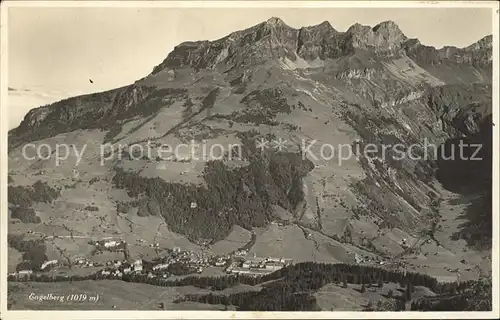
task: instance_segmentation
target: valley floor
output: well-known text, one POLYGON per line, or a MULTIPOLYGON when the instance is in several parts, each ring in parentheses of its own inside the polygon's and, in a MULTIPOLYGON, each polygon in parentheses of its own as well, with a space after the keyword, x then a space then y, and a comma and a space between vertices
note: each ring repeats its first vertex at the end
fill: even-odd
POLYGON ((437 230, 434 235, 435 241, 431 240, 426 242, 421 239, 414 248, 418 248, 415 253, 404 255, 400 258, 404 261, 408 271, 423 273, 435 277, 440 281, 447 282, 474 280, 490 273, 492 268, 491 251, 487 250, 483 251, 478 251, 468 247, 465 240, 453 240, 453 235, 459 231, 464 221, 461 217, 468 204, 468 199, 444 189, 441 187, 439 191, 443 196, 439 211, 440 216, 437 230))

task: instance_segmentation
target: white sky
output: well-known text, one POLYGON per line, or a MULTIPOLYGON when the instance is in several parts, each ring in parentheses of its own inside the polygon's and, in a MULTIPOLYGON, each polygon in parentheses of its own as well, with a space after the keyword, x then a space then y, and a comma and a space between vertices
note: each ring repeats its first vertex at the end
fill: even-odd
MULTIPOLYGON (((492 32, 491 9, 393 9, 363 8, 279 9, 233 9, 113 8, 9 8, 8 23, 9 87, 23 88, 45 93, 58 92, 66 96, 106 90, 129 84, 149 74, 154 66, 160 63, 175 46, 186 40, 213 40, 264 21, 273 16, 279 17, 292 27, 315 25, 327 19, 336 30, 343 31, 356 22, 372 26, 382 21, 393 20, 409 38, 419 38, 423 44, 439 47, 446 45, 467 46, 492 32)), ((23 116, 16 114, 16 119, 23 116)))

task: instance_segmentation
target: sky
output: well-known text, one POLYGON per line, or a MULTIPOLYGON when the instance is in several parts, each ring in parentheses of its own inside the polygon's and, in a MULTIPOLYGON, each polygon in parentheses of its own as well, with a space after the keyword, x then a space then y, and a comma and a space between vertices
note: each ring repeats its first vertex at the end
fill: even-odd
POLYGON ((373 26, 383 21, 393 20, 408 38, 419 38, 421 43, 439 48, 446 45, 465 47, 492 33, 492 18, 490 9, 450 8, 437 9, 421 8, 395 9, 361 8, 344 8, 296 9, 288 8, 266 9, 240 8, 236 9, 212 8, 208 9, 188 8, 23 8, 9 8, 8 17, 8 87, 24 90, 9 93, 9 128, 17 126, 26 112, 31 108, 67 97, 86 93, 102 91, 130 84, 150 73, 155 66, 162 62, 173 48, 183 41, 204 40, 215 40, 235 31, 247 28, 275 16, 280 18, 289 25, 296 28, 318 24, 326 20, 338 31, 345 31, 354 23, 373 26), (31 96, 26 101, 23 96, 31 96))

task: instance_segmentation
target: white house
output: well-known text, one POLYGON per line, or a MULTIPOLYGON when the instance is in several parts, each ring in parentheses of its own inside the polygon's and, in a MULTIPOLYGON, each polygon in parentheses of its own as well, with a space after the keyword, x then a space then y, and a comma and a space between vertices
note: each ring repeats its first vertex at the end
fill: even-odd
POLYGON ((30 275, 34 272, 31 270, 22 270, 17 273, 20 275, 30 275))
POLYGON ((243 263, 242 267, 245 268, 254 268, 261 267, 259 266, 263 263, 263 259, 260 259, 256 258, 258 259, 253 259, 247 260, 243 263))
POLYGON ((140 259, 136 260, 133 262, 133 265, 142 265, 142 260, 140 259))
POLYGON ((250 274, 251 272, 251 271, 247 269, 235 268, 233 270, 232 268, 230 272, 240 274, 250 274))
POLYGON ((118 244, 117 241, 111 240, 113 241, 108 241, 104 243, 104 247, 107 248, 118 246, 116 245, 118 244))
POLYGON ((265 267, 266 270, 274 271, 279 270, 283 268, 283 264, 279 263, 267 263, 265 267))
POLYGON ((361 256, 356 253, 355 254, 355 262, 358 263, 362 263, 364 260, 361 256))
POLYGON ((154 266, 153 269, 154 270, 159 270, 163 269, 168 268, 169 264, 167 263, 163 264, 159 264, 154 266))
POLYGON ((234 255, 237 256, 243 256, 247 255, 247 250, 239 250, 235 252, 234 255))
POLYGON ((134 271, 139 272, 143 270, 143 266, 141 265, 134 265, 134 271))
POLYGON ((134 271, 139 272, 137 271, 142 271, 143 267, 142 264, 142 260, 139 259, 139 260, 134 261, 133 266, 134 271))

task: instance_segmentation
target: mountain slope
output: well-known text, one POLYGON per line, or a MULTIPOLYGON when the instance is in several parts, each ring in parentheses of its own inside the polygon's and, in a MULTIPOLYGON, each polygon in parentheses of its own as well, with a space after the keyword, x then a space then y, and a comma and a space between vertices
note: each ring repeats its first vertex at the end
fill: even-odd
MULTIPOLYGON (((29 186, 39 180, 61 191, 60 196, 51 204, 27 200, 16 205, 32 205, 43 223, 36 227, 46 234, 59 232, 61 225, 75 233, 94 236, 118 235, 132 239, 151 237, 151 227, 157 228, 166 243, 214 243, 227 237, 235 224, 245 228, 266 228, 272 220, 285 220, 278 212, 285 212, 288 222, 306 230, 312 238, 303 239, 301 232, 293 235, 305 243, 313 242, 313 256, 340 261, 346 260, 345 252, 376 256, 396 262, 407 254, 413 254, 414 267, 422 271, 426 262, 418 257, 418 250, 445 250, 445 265, 455 265, 467 254, 461 249, 439 246, 441 232, 440 203, 458 195, 445 189, 448 163, 436 159, 398 159, 393 149, 382 149, 383 145, 399 144, 413 155, 422 155, 424 142, 439 145, 463 136, 486 141, 491 112, 491 36, 463 49, 448 47, 438 50, 407 38, 394 22, 383 22, 373 28, 356 24, 344 32, 338 32, 327 22, 294 30, 276 17, 265 22, 214 41, 187 42, 179 45, 147 76, 131 85, 106 92, 72 98, 30 111, 19 127, 9 133, 9 173, 12 179, 10 186, 29 186), (242 158, 234 157, 230 147, 213 163, 202 157, 203 147, 192 153, 184 147, 175 160, 163 159, 157 148, 135 160, 133 150, 118 152, 120 145, 141 145, 147 150, 147 144, 177 146, 192 139, 212 150, 213 145, 232 146, 241 145, 242 158), (22 146, 29 142, 52 145, 64 143, 85 151, 79 163, 74 154, 57 166, 54 160, 23 160, 22 146), (378 159, 364 156, 345 158, 346 146, 362 146, 378 145, 378 159), (287 140, 286 148, 280 152, 270 147, 263 153, 254 145, 258 139, 287 140), (99 211, 90 213, 83 208, 90 205, 99 207, 99 211), (402 239, 409 241, 414 250, 407 250, 402 239), (115 145, 102 147, 103 142, 115 145)), ((491 184, 470 187, 466 195, 487 194, 491 184)), ((480 256, 470 255, 471 265, 480 263, 480 256)), ((488 166, 481 166, 484 176, 488 177, 488 166)), ((443 274, 436 266, 430 273, 443 274)), ((256 251, 263 247, 257 238, 256 251)))

